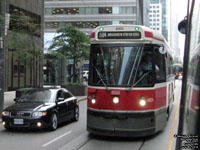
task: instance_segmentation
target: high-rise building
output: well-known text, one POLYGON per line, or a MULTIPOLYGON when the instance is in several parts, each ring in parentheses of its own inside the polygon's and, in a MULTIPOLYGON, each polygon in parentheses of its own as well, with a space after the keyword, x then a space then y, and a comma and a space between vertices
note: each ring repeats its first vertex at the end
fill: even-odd
MULTIPOLYGON (((167 9, 168 11, 168 4, 167 6, 168 0, 151 0, 151 6, 149 7, 153 6, 151 7, 155 6, 156 11, 153 12, 150 12, 149 16, 151 14, 155 16, 157 16, 158 14, 158 12, 155 12, 157 11, 161 12, 159 13, 159 17, 155 18, 156 20, 160 19, 162 20, 161 23, 161 28, 162 34, 168 42, 169 36, 169 31, 168 33, 169 28, 168 26, 169 20, 168 22, 169 16, 167 9), (156 8, 157 6, 159 8, 156 8)), ((155 25, 159 24, 157 23, 155 23, 155 25)), ((154 22, 152 22, 153 23, 154 25, 154 22)))
POLYGON ((159 2, 158 4, 150 4, 149 9, 150 7, 149 12, 149 21, 150 25, 149 25, 151 29, 156 30, 162 32, 162 6, 159 2))
POLYGON ((29 87, 41 87, 43 83, 43 69, 42 71, 43 65, 42 61, 43 47, 43 24, 44 0, 6 0, 6 13, 9 14, 9 26, 6 37, 5 56, 6 59, 5 64, 5 77, 5 81, 6 85, 5 90, 12 90, 20 88, 29 87), (13 44, 9 44, 12 40, 13 44), (30 57, 27 57, 29 53, 30 57), (27 40, 22 41, 26 38, 27 40), (22 54, 21 56, 18 54, 22 54))
POLYGON ((143 10, 148 9, 143 1, 139 0, 86 0, 52 0, 45 0, 45 32, 55 32, 59 28, 67 25, 71 25, 77 27, 83 31, 89 34, 91 33, 92 29, 100 25, 123 24, 144 24, 149 21, 144 22, 144 20, 149 20, 144 18, 144 17, 148 18, 148 16, 143 14, 143 10), (141 15, 142 17, 137 18, 141 15), (142 6, 138 5, 142 4, 142 6))

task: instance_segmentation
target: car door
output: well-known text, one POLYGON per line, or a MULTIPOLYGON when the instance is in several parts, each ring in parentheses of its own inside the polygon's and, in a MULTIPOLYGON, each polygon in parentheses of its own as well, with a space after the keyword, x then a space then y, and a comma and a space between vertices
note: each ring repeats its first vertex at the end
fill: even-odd
POLYGON ((64 120, 65 120, 65 116, 68 114, 66 114, 67 112, 67 108, 68 110, 67 105, 68 105, 65 100, 63 91, 61 90, 60 89, 57 93, 56 100, 57 109, 59 116, 59 118, 61 122, 64 120))
POLYGON ((68 103, 68 114, 70 118, 72 118, 74 114, 74 110, 77 102, 75 97, 70 93, 68 91, 64 91, 64 95, 65 99, 68 103))

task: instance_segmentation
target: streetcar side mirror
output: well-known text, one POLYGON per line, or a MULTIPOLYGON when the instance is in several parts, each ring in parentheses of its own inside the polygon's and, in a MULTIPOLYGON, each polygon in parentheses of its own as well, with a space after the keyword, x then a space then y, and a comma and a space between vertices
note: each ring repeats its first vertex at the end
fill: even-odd
POLYGON ((166 50, 164 46, 162 46, 159 48, 159 52, 162 54, 165 54, 166 52, 166 50))
POLYGON ((178 29, 180 33, 185 34, 187 33, 187 15, 178 25, 178 29))

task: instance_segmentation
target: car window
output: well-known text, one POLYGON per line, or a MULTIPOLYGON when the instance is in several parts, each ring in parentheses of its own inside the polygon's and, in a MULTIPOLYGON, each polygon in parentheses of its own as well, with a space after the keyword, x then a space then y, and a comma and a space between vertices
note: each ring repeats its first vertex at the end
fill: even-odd
POLYGON ((64 98, 66 99, 72 97, 72 95, 70 93, 66 92, 64 92, 64 98))
POLYGON ((57 93, 57 98, 56 96, 57 100, 59 98, 64 98, 63 91, 61 90, 60 89, 57 93))

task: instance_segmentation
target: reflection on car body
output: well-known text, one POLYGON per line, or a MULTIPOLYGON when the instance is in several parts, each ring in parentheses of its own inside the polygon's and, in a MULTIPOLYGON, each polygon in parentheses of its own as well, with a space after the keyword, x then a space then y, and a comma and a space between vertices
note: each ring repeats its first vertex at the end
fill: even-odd
POLYGON ((52 89, 54 88, 48 89, 43 88, 41 89, 33 89, 29 91, 24 95, 18 99, 18 101, 14 104, 4 109, 2 113, 2 120, 3 124, 6 129, 15 128, 48 128, 51 130, 56 130, 58 124, 65 121, 69 120, 73 119, 71 120, 77 121, 79 118, 79 108, 77 100, 77 98, 73 96, 70 92, 65 89, 57 88, 59 89, 52 89))

